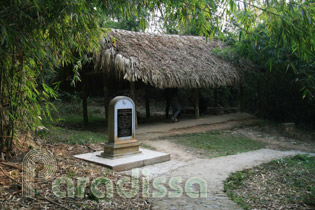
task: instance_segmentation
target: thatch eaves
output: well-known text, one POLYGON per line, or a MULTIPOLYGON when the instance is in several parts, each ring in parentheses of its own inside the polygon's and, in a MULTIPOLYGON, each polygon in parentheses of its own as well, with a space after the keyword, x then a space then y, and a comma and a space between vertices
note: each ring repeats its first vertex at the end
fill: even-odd
POLYGON ((140 81, 158 88, 191 88, 214 87, 234 85, 240 81, 240 74, 237 68, 228 62, 212 53, 213 48, 222 48, 223 44, 218 39, 211 42, 206 42, 205 37, 155 34, 112 29, 112 32, 102 39, 100 52, 95 55, 95 70, 108 72, 112 71, 119 76, 129 81, 140 81))

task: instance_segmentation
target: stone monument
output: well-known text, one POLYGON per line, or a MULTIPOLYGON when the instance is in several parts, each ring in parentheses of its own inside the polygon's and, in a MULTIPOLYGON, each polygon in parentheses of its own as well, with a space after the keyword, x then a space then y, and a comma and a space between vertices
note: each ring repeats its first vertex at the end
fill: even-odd
POLYGON ((76 158, 103 165, 117 171, 123 171, 154 164, 170 160, 170 155, 162 152, 147 150, 149 149, 139 148, 140 144, 135 137, 135 119, 136 115, 134 102, 130 98, 122 96, 116 97, 110 102, 108 112, 108 143, 104 145, 104 150, 95 152, 76 155, 73 156, 76 158))
POLYGON ((114 159, 114 158, 138 153, 142 152, 139 149, 140 144, 135 137, 135 119, 136 115, 135 109, 135 105, 132 99, 128 97, 122 96, 118 96, 111 100, 109 105, 108 112, 108 143, 104 147, 104 152, 100 154, 103 157, 114 159))

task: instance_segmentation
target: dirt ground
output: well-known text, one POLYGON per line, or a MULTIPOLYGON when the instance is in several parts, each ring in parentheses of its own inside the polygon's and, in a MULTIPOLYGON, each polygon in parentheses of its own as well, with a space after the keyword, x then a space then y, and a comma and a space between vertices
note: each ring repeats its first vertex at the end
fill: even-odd
POLYGON ((208 185, 208 194, 207 198, 190 199, 187 195, 178 199, 165 197, 163 198, 149 198, 154 210, 155 209, 239 209, 239 207, 227 197, 223 191, 224 181, 231 173, 256 166, 270 161, 276 159, 315 151, 315 141, 312 141, 312 137, 297 139, 286 137, 279 130, 265 126, 257 126, 257 119, 243 119, 241 120, 232 120, 219 123, 197 125, 190 127, 170 129, 166 132, 152 132, 144 133, 137 138, 143 143, 157 150, 171 154, 171 161, 146 167, 150 173, 152 179, 163 176, 170 178, 173 177, 180 177, 186 180, 192 177, 199 177, 205 179, 208 185), (200 133, 215 130, 223 130, 228 133, 235 134, 240 134, 257 141, 261 141, 267 143, 267 148, 234 155, 227 156, 209 159, 204 157, 196 150, 177 144, 172 141, 172 135, 188 133, 200 133), (266 132, 266 130, 271 131, 273 132, 266 132))
POLYGON ((138 138, 141 142, 154 148, 159 151, 170 153, 175 159, 182 160, 190 160, 194 158, 200 158, 200 155, 197 154, 181 145, 175 143, 170 139, 172 135, 182 134, 199 133, 212 131, 217 130, 224 130, 233 134, 240 134, 251 139, 263 142, 267 144, 266 148, 276 150, 296 150, 306 152, 315 152, 315 138, 314 141, 311 140, 313 134, 310 134, 308 139, 302 136, 300 139, 295 139, 283 136, 279 131, 277 132, 273 129, 266 126, 263 127, 255 125, 258 121, 257 119, 249 119, 245 120, 233 120, 225 122, 206 125, 199 125, 186 128, 172 129, 170 131, 163 133, 158 132, 156 133, 150 133, 150 139, 148 140, 148 135, 141 136, 138 138), (266 130, 272 130, 272 132, 266 132, 266 130))

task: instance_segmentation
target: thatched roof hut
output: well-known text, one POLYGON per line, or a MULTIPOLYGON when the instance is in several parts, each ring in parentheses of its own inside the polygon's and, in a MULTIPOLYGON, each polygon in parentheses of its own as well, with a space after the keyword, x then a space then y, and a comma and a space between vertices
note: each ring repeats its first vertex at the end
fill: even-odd
POLYGON ((214 40, 207 43, 204 37, 157 34, 146 33, 112 29, 112 32, 102 39, 100 52, 95 55, 95 71, 101 71, 115 74, 120 77, 132 82, 140 81, 158 88, 191 88, 214 87, 234 85, 240 81, 240 74, 237 68, 225 60, 213 54, 212 50, 216 48, 223 48, 222 42, 218 40, 214 40))

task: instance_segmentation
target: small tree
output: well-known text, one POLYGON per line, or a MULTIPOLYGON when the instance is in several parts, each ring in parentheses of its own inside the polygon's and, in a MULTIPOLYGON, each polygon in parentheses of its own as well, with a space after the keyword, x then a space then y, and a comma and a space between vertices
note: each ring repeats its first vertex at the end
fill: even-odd
POLYGON ((1 29, 0 38, 1 45, 0 52, 0 67, 1 69, 0 80, 0 153, 7 152, 12 150, 16 126, 27 127, 35 129, 36 125, 40 123, 41 116, 45 113, 49 115, 49 103, 48 98, 56 96, 53 88, 37 82, 38 76, 43 69, 52 69, 56 66, 75 61, 72 52, 74 51, 80 54, 87 51, 96 49, 101 30, 98 26, 98 22, 97 1, 81 1, 77 3, 71 0, 61 0, 51 1, 41 0, 33 1, 15 0, 1 3, 0 20, 1 29), (40 103, 45 102, 45 112, 42 111, 40 103))

